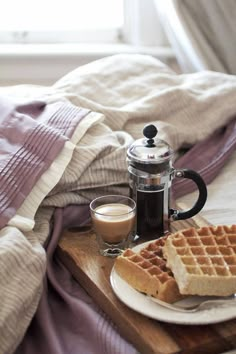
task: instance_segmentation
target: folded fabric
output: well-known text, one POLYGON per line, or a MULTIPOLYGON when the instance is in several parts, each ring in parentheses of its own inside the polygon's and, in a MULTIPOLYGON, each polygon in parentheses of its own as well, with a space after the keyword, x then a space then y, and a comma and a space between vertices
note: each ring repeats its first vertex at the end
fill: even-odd
POLYGON ((5 97, 0 97, 0 123, 1 127, 0 146, 0 228, 4 227, 11 217, 13 217, 40 177, 49 167, 61 151, 65 143, 72 136, 73 132, 81 120, 88 114, 89 110, 79 108, 69 103, 63 103, 59 102, 48 105, 44 102, 37 101, 18 104, 5 97))
MULTIPOLYGON (((0 274, 0 300, 1 304, 0 313, 0 353, 11 353, 22 338, 28 326, 37 307, 42 291, 43 279, 46 268, 46 254, 42 245, 49 234, 49 228, 33 228, 35 222, 34 215, 40 202, 55 185, 59 180, 71 158, 75 146, 73 139, 76 134, 76 143, 82 134, 77 130, 80 123, 91 114, 89 110, 76 107, 68 102, 62 102, 47 104, 41 100, 18 102, 5 97, 1 97, 0 106, 0 148, 1 152, 0 159, 0 274), (28 213, 22 214, 19 211, 45 173, 52 170, 56 171, 53 176, 55 178, 44 179, 43 188, 34 195, 34 203, 29 204, 33 219, 32 223, 24 223, 18 221, 23 217, 28 218, 28 213), (60 158, 60 165, 56 166, 56 161, 60 158)), ((53 212, 49 211, 49 218, 53 212)))

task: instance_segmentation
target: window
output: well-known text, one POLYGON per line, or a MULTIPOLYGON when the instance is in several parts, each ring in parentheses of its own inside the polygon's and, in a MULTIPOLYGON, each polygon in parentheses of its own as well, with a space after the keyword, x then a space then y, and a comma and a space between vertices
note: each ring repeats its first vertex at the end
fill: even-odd
POLYGON ((120 31, 124 23, 124 15, 123 0, 42 0, 38 1, 32 0, 6 0, 2 6, 0 26, 0 42, 5 43, 36 43, 83 42, 104 42, 108 43, 115 42, 119 40, 120 31))
POLYGON ((155 5, 155 0, 58 0, 6 0, 2 6, 0 28, 0 43, 83 43, 122 43, 138 45, 166 45, 165 38, 159 22, 155 5))
POLYGON ((104 57, 120 53, 133 53, 148 54, 163 60, 168 60, 173 57, 159 22, 154 2, 163 0, 39 0, 8 0, 2 3, 0 27, 0 85, 11 85, 27 83, 50 85, 64 75, 79 66, 104 57))

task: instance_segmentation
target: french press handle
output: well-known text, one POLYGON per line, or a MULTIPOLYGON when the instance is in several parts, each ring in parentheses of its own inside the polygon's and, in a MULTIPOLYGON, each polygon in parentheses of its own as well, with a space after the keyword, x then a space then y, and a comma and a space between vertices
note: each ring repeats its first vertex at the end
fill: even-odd
POLYGON ((182 211, 174 209, 170 209, 170 213, 173 220, 182 220, 190 218, 197 214, 203 207, 205 204, 207 197, 207 189, 205 183, 200 175, 195 171, 188 169, 183 169, 179 170, 175 170, 175 177, 180 178, 184 178, 191 179, 197 186, 199 191, 199 195, 197 200, 195 204, 194 204, 192 208, 185 211, 182 211))

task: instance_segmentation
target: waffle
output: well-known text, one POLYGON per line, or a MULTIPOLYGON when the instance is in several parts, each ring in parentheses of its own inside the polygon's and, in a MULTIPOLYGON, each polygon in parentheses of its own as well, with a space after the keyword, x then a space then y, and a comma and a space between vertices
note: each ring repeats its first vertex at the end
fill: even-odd
POLYGON ((114 265, 117 273, 130 285, 137 290, 143 293, 157 298, 163 301, 171 303, 179 300, 183 297, 180 293, 176 282, 171 271, 166 266, 166 262, 163 258, 162 250, 166 237, 155 240, 150 243, 139 252, 135 253, 132 249, 125 250, 116 260, 114 265))
POLYGON ((178 284, 179 289, 181 294, 196 295, 227 296, 236 293, 236 225, 228 226, 217 226, 203 227, 199 229, 190 228, 171 235, 167 239, 163 248, 163 252, 167 260, 167 266, 171 269, 178 284))

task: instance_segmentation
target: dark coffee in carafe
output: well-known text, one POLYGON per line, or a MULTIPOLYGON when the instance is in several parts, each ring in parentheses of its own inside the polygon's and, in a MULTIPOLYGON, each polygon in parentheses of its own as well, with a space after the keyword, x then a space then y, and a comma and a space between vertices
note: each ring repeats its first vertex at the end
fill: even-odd
POLYGON ((157 187, 154 190, 153 186, 150 190, 147 186, 146 190, 137 191, 137 203, 139 207, 137 211, 137 235, 141 235, 146 238, 149 239, 153 238, 164 233, 164 190, 157 187))

